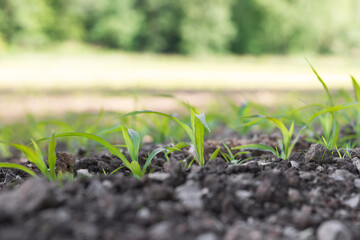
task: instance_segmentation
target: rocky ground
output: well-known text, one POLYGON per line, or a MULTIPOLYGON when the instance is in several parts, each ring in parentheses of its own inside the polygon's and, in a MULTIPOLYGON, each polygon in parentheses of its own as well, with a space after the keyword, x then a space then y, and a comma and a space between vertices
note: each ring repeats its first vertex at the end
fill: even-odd
MULTIPOLYGON (((164 239, 229 240, 296 239, 343 240, 360 239, 360 149, 354 149, 349 157, 339 158, 337 154, 326 151, 319 145, 313 145, 305 151, 296 151, 289 160, 281 160, 260 152, 252 152, 253 159, 241 165, 230 164, 219 158, 207 162, 203 168, 194 164, 189 168, 185 167, 182 160, 190 154, 190 150, 174 154, 169 163, 160 155, 156 157, 149 168, 152 172, 140 180, 130 176, 126 169, 122 169, 113 175, 104 175, 103 172, 110 172, 122 164, 118 158, 106 154, 90 157, 75 156, 65 153, 58 153, 58 168, 74 170, 77 177, 72 181, 65 181, 60 187, 56 182, 51 183, 41 178, 33 179, 16 170, 0 169, 0 239, 6 240, 63 239, 149 239, 160 240, 164 239)), ((212 142, 207 142, 208 149, 212 149, 216 144, 212 142)), ((142 154, 150 152, 145 147, 142 154)))

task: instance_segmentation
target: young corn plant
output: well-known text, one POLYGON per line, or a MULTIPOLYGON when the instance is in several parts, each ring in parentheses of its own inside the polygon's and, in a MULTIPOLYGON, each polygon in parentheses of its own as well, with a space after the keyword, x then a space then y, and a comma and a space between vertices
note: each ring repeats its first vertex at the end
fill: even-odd
POLYGON ((190 110, 191 128, 186 124, 182 122, 177 118, 173 116, 163 113, 149 110, 139 111, 132 112, 121 116, 121 118, 129 116, 132 116, 140 114, 154 114, 165 117, 175 122, 183 128, 187 134, 195 150, 196 158, 200 166, 204 166, 205 162, 204 153, 204 143, 205 127, 210 133, 210 129, 206 121, 204 113, 198 114, 195 111, 191 106, 190 110))
MULTIPOLYGON (((355 103, 347 103, 336 105, 334 105, 333 97, 332 96, 327 85, 319 75, 312 65, 309 63, 312 70, 316 76, 318 80, 322 85, 324 89, 328 99, 327 104, 322 106, 321 110, 312 115, 307 122, 307 125, 310 126, 310 124, 314 119, 318 117, 321 127, 322 131, 322 135, 319 135, 313 128, 312 130, 315 135, 317 139, 310 140, 323 145, 328 149, 332 150, 337 147, 339 138, 340 129, 340 125, 338 120, 338 116, 337 112, 345 109, 354 107, 355 106, 359 106, 359 103, 353 102, 355 103)), ((354 84, 355 90, 356 88, 354 84)), ((359 95, 360 97, 360 90, 359 95)))
POLYGON ((170 160, 169 156, 172 152, 177 151, 181 151, 181 149, 186 147, 189 146, 188 144, 184 142, 181 142, 171 147, 165 147, 164 155, 167 161, 169 162, 170 160))
POLYGON ((289 159, 290 156, 295 145, 299 138, 301 133, 305 128, 304 126, 299 132, 297 136, 291 141, 294 131, 294 121, 292 121, 290 126, 288 129, 282 121, 276 118, 272 117, 256 116, 252 116, 252 118, 264 118, 271 122, 281 131, 282 135, 282 139, 278 139, 278 147, 274 148, 271 147, 263 144, 251 144, 239 146, 232 148, 232 150, 247 149, 249 149, 265 151, 273 153, 276 157, 286 160, 289 159))
MULTIPOLYGON (((5 142, 9 142, 11 141, 11 137, 12 133, 11 131, 12 129, 8 126, 0 126, 0 141, 5 142)), ((4 158, 7 158, 11 156, 12 154, 10 150, 10 146, 4 144, 0 144, 0 156, 4 158)))
MULTIPOLYGON (((356 138, 359 145, 360 141, 360 107, 359 105, 355 107, 355 116, 356 120, 354 125, 354 129, 356 136, 356 138)), ((356 102, 360 102, 360 87, 356 79, 352 76, 351 76, 354 92, 355 96, 355 100, 356 102)))
POLYGON ((235 153, 237 154, 233 154, 230 148, 223 142, 223 144, 225 148, 227 151, 227 153, 220 152, 223 157, 224 158, 226 162, 228 162, 232 164, 241 164, 252 159, 254 158, 252 157, 241 160, 242 159, 236 159, 237 156, 243 154, 250 153, 246 151, 235 153))
MULTIPOLYGON (((57 175, 55 170, 56 160, 56 154, 55 150, 56 144, 54 133, 53 135, 52 133, 49 139, 48 150, 48 168, 45 162, 39 146, 36 141, 32 140, 33 148, 26 145, 19 144, 13 143, 9 143, 1 142, 1 143, 10 145, 10 146, 14 147, 24 153, 30 162, 34 164, 37 167, 44 177, 50 181, 54 181, 57 180, 57 175)), ((0 168, 8 168, 17 169, 25 172, 34 177, 38 177, 36 173, 31 169, 19 164, 13 163, 0 163, 0 168)))
MULTIPOLYGON (((122 152, 121 149, 119 149, 114 145, 111 144, 103 138, 94 134, 88 133, 78 132, 74 132, 59 134, 54 137, 83 137, 95 141, 103 146, 112 154, 120 158, 125 166, 125 167, 129 169, 136 178, 141 179, 145 175, 147 168, 150 164, 154 157, 159 153, 165 151, 165 148, 158 148, 151 152, 147 158, 142 168, 139 163, 139 155, 140 145, 142 140, 138 132, 132 129, 129 129, 123 125, 120 125, 102 132, 99 134, 102 134, 121 131, 126 145, 121 145, 128 150, 131 160, 130 162, 122 152)), ((121 167, 112 172, 112 174, 121 168, 121 167)))

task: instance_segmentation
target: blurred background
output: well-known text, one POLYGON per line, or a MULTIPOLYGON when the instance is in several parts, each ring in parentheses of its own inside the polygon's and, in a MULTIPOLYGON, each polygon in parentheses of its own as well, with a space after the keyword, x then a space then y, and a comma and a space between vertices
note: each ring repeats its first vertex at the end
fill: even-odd
POLYGON ((300 90, 313 96, 311 92, 322 89, 306 60, 310 61, 332 90, 351 88, 350 74, 356 77, 360 77, 360 0, 271 0, 184 0, 178 1, 160 0, 0 0, 0 119, 5 122, 23 118, 26 114, 58 116, 67 112, 125 111, 144 108, 166 111, 175 111, 174 99, 186 101, 201 108, 205 106, 220 93, 231 96, 237 104, 249 100, 269 106, 279 105, 287 101, 288 94, 296 92, 297 99, 301 98, 300 90))

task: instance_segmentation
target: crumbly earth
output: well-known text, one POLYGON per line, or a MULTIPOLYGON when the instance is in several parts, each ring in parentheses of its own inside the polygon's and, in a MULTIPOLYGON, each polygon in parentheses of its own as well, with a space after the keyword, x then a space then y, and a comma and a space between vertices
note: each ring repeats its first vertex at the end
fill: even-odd
MULTIPOLYGON (((69 169, 74 168, 78 176, 72 181, 66 181, 60 186, 56 183, 51 183, 41 178, 30 178, 18 170, 0 169, 0 239, 7 240, 94 239, 115 239, 154 240, 171 239, 222 240, 302 239, 311 240, 360 239, 360 149, 353 150, 350 157, 341 158, 334 152, 331 160, 328 155, 325 162, 315 158, 322 155, 310 151, 322 151, 322 147, 316 146, 309 148, 309 144, 300 141, 295 152, 289 160, 280 160, 262 152, 253 152, 242 158, 253 156, 252 160, 240 165, 227 163, 221 158, 206 162, 204 168, 194 164, 189 168, 185 167, 184 160, 193 158, 191 149, 186 149, 182 152, 173 154, 169 163, 160 155, 154 159, 149 168, 150 172, 141 181, 129 175, 129 171, 124 168, 112 175, 104 175, 104 171, 108 173, 119 167, 122 163, 119 159, 108 154, 89 157, 74 156, 75 160, 74 166, 63 167, 69 169)), ((208 140, 206 157, 221 143, 208 140)), ((142 150, 142 156, 148 154, 153 146, 145 146, 142 150)), ((239 141, 234 140, 227 142, 231 146, 237 145, 239 141)))

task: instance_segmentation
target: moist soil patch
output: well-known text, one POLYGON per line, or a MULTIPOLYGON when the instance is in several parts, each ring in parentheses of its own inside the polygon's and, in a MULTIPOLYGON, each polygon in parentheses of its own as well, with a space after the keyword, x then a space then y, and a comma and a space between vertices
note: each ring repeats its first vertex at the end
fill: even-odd
MULTIPOLYGON (((339 239, 360 239, 360 150, 354 149, 351 155, 340 159, 337 153, 326 153, 326 160, 318 158, 319 152, 324 153, 320 145, 310 145, 301 140, 289 160, 282 160, 256 150, 247 155, 255 158, 240 165, 227 163, 224 159, 218 158, 207 162, 203 168, 194 163, 189 169, 184 163, 193 157, 191 148, 172 154, 169 162, 165 160, 164 156, 158 155, 151 163, 148 174, 140 180, 132 177, 129 171, 124 168, 112 175, 108 174, 122 164, 118 158, 106 153, 88 157, 58 152, 58 169, 74 171, 76 178, 71 181, 65 181, 60 185, 41 178, 31 178, 20 171, 8 169, 0 169, 0 240, 67 239, 121 239, 152 240, 173 239, 220 240, 305 239, 309 240, 316 239, 324 240, 339 239)), ((206 157, 222 142, 206 141, 206 157)), ((142 156, 147 155, 155 146, 144 146, 141 151, 142 156)), ((231 147, 243 144, 242 140, 232 140, 227 143, 231 147)), ((23 164, 29 165, 27 161, 22 160, 23 164)))

